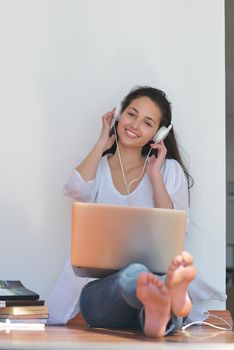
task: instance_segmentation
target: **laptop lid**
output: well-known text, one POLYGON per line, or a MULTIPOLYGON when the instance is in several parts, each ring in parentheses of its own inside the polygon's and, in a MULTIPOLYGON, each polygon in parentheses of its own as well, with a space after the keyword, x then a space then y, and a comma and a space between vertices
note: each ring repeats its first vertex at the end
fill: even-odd
POLYGON ((148 267, 152 272, 159 273, 165 273, 173 257, 179 254, 183 250, 186 221, 186 212, 181 210, 152 208, 145 208, 128 206, 97 204, 90 203, 74 202, 72 209, 72 229, 71 252, 71 261, 73 266, 78 268, 78 273, 80 276, 93 277, 101 277, 114 272, 134 262, 142 263, 148 267))

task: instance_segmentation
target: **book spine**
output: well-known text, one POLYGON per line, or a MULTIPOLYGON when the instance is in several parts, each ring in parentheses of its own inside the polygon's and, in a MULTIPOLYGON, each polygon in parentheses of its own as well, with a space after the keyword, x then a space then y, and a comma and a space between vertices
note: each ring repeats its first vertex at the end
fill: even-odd
POLYGON ((0 300, 0 309, 1 307, 14 306, 44 306, 44 300, 5 300, 0 300))
POLYGON ((46 318, 38 319, 34 318, 36 319, 1 319, 0 317, 0 323, 18 324, 19 323, 28 323, 32 324, 33 323, 46 324, 47 320, 46 318))
POLYGON ((5 307, 0 308, 0 315, 3 314, 19 315, 28 314, 42 314, 48 313, 48 307, 46 306, 13 306, 11 307, 5 307))
POLYGON ((16 315, 4 314, 0 314, 0 318, 3 319, 33 319, 31 318, 35 319, 39 319, 44 318, 42 319, 48 318, 49 314, 48 313, 45 313, 41 314, 24 314, 16 315))
POLYGON ((45 324, 43 323, 18 323, 0 322, 0 327, 1 331, 3 329, 21 330, 25 330, 29 329, 34 330, 44 330, 45 326, 45 324))

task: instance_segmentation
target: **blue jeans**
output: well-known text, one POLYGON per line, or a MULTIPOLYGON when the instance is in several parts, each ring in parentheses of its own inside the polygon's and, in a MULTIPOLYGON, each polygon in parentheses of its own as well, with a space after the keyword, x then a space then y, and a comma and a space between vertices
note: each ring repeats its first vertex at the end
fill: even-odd
MULTIPOLYGON (((142 272, 150 272, 148 268, 142 264, 134 263, 109 276, 88 283, 82 290, 80 298, 80 307, 82 314, 88 325, 92 327, 109 328, 121 328, 144 329, 144 307, 136 295, 136 288, 138 275, 142 272)), ((182 326, 183 320, 171 314, 171 318, 167 326, 165 336, 173 333, 182 326)), ((165 280, 165 275, 163 276, 157 276, 161 279, 165 280)))

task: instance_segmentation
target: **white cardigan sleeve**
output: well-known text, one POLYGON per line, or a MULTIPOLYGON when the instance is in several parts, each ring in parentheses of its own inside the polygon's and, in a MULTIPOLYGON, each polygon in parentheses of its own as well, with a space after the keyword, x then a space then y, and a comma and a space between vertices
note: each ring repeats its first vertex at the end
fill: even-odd
POLYGON ((164 180, 165 186, 172 201, 175 209, 185 210, 188 215, 188 184, 184 173, 182 168, 179 163, 175 160, 171 159, 167 159, 165 164, 164 173, 164 180))
POLYGON ((77 170, 74 169, 71 174, 64 186, 63 191, 65 195, 69 196, 78 201, 87 202, 93 202, 97 194, 99 186, 101 173, 100 165, 97 170, 96 176, 94 180, 89 181, 85 181, 77 170))

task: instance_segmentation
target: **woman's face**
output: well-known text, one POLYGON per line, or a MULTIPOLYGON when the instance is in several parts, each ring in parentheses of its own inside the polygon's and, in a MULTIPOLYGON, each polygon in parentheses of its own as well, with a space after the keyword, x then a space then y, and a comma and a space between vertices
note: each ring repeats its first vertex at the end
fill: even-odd
POLYGON ((159 106, 154 103, 150 98, 144 96, 133 100, 128 106, 122 113, 117 129, 119 137, 119 142, 126 146, 140 147, 141 148, 146 144, 153 138, 159 127, 162 116, 159 106))

